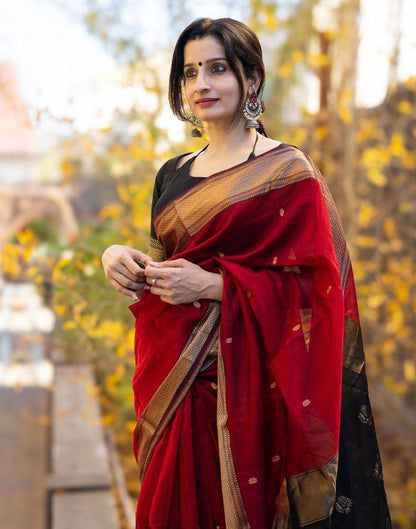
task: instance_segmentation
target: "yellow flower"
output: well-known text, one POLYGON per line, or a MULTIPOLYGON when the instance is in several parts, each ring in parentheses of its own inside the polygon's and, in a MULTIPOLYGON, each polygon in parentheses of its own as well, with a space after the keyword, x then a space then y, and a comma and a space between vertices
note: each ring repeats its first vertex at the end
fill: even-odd
POLYGON ((365 236, 358 236, 357 238, 357 242, 358 246, 367 247, 376 247, 377 245, 377 240, 375 237, 365 236))
POLYGON ((282 78, 286 78, 291 74, 292 70, 292 66, 290 63, 286 62, 279 67, 278 72, 279 76, 282 78))
POLYGON ((119 218, 122 213, 124 208, 121 204, 117 203, 111 203, 100 210, 98 217, 103 220, 108 219, 110 219, 115 220, 119 218))
POLYGON ((314 134, 317 140, 319 141, 326 137, 328 135, 329 131, 328 127, 326 126, 319 126, 314 132, 314 134))
POLYGON ((411 360, 405 360, 404 365, 404 376, 407 381, 412 382, 416 380, 416 374, 415 363, 411 360))
POLYGON ((390 147, 391 153, 393 156, 400 157, 405 155, 406 153, 406 149, 405 149, 402 135, 398 133, 393 133, 391 139, 390 147))
POLYGON ((102 421, 101 421, 103 426, 107 426, 112 424, 115 422, 115 418, 113 414, 109 413, 107 414, 106 414, 102 417, 102 421))
POLYGON ((358 219, 358 223, 359 227, 364 228, 368 226, 371 220, 375 217, 376 213, 376 211, 374 207, 371 203, 364 203, 361 207, 359 212, 358 219))
POLYGON ((312 68, 319 68, 325 66, 329 64, 329 59, 328 55, 324 54, 314 54, 310 53, 307 58, 309 63, 312 68))
POLYGON ((298 50, 297 50, 292 53, 292 61, 295 63, 297 63, 303 60, 303 55, 302 51, 298 50))
POLYGON ((126 426, 126 430, 129 432, 133 433, 137 423, 134 421, 127 421, 126 426))
POLYGON ((56 305, 54 308, 57 313, 61 316, 65 314, 66 310, 66 309, 65 305, 56 305))
POLYGON ((366 176, 369 181, 375 185, 382 187, 386 185, 388 181, 385 175, 380 171, 375 168, 371 168, 366 172, 366 176))
POLYGON ((408 114, 412 113, 413 109, 413 105, 408 101, 401 101, 397 103, 397 108, 401 113, 408 114))
POLYGON ((26 229, 17 233, 16 236, 19 243, 25 246, 26 246, 30 245, 34 243, 34 235, 33 231, 29 228, 26 229))

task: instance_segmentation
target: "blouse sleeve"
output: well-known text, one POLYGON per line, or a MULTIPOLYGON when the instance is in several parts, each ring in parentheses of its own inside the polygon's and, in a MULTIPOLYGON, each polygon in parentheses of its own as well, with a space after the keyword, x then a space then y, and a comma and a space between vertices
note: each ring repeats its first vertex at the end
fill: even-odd
POLYGON ((167 162, 165 162, 159 170, 156 176, 153 191, 152 201, 151 208, 151 213, 150 236, 148 254, 153 260, 158 261, 163 261, 165 257, 164 251, 162 246, 158 240, 157 237, 154 226, 154 217, 157 203, 162 193, 165 173, 167 162))
POLYGON ((153 191, 152 201, 151 208, 151 220, 150 233, 152 238, 157 239, 156 235, 153 222, 156 206, 157 203, 160 197, 162 192, 164 176, 167 163, 166 161, 159 170, 156 176, 153 191))

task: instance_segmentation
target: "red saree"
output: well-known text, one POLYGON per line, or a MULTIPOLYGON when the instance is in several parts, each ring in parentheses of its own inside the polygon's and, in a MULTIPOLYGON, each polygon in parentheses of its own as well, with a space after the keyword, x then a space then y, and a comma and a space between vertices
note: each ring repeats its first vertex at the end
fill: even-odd
MULTIPOLYGON (((135 352, 136 368, 132 382, 137 420, 134 436, 134 451, 139 468, 140 491, 136 515, 136 529, 192 529, 222 527, 229 529, 282 529, 292 527, 329 527, 335 511, 345 516, 351 498, 337 493, 339 458, 343 365, 355 374, 362 374, 364 362, 359 339, 359 322, 353 276, 345 240, 336 209, 322 175, 307 155, 293 146, 283 144, 251 160, 207 178, 162 207, 153 221, 158 240, 151 240, 151 256, 156 260, 185 258, 209 271, 221 271, 224 282, 222 302, 203 300, 195 304, 169 305, 150 293, 129 307, 136 318, 135 352)), ((362 527, 344 524, 338 527, 362 527)))

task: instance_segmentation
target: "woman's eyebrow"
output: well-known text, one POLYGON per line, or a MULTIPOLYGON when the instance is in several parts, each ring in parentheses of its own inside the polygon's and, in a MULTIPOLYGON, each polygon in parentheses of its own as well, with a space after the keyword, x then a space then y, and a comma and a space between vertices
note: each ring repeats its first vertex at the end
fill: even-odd
MULTIPOLYGON (((216 58, 208 59, 208 60, 204 62, 209 63, 220 60, 226 61, 228 60, 224 57, 220 57, 216 58)), ((189 66, 193 66, 194 63, 188 63, 184 65, 184 68, 189 66)))

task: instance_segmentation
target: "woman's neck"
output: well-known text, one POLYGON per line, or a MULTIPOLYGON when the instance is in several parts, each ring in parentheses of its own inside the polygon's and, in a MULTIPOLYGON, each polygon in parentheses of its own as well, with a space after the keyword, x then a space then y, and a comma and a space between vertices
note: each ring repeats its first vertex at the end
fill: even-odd
POLYGON ((207 129, 209 140, 209 146, 205 152, 206 155, 213 156, 220 158, 226 158, 231 152, 233 154, 251 149, 256 138, 256 129, 246 129, 244 123, 245 122, 240 122, 236 127, 229 129, 212 124, 208 124, 207 129))

